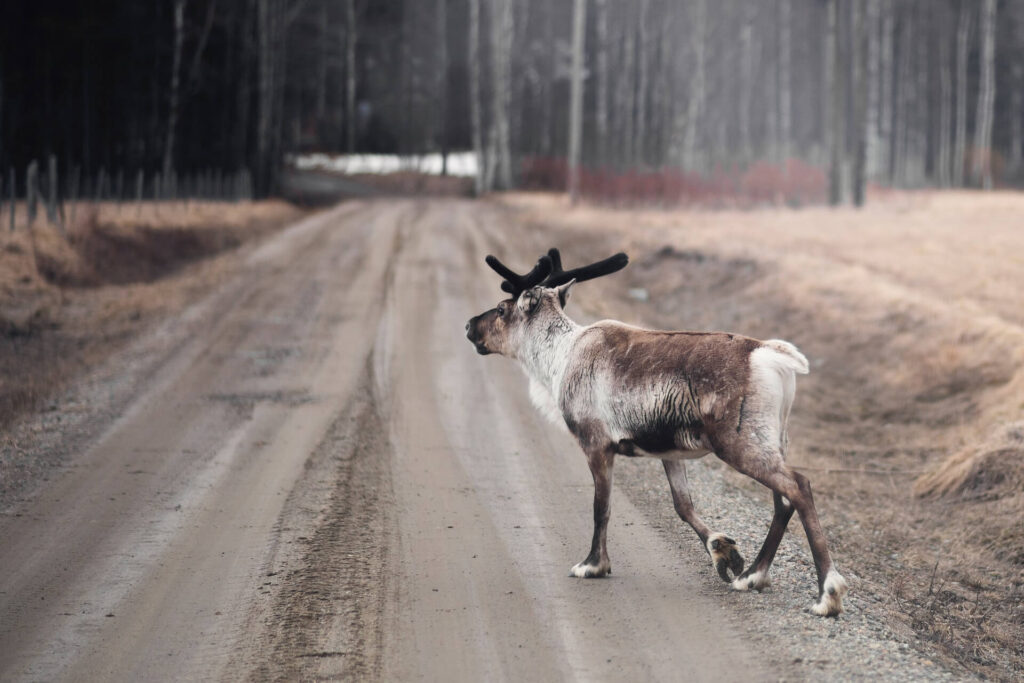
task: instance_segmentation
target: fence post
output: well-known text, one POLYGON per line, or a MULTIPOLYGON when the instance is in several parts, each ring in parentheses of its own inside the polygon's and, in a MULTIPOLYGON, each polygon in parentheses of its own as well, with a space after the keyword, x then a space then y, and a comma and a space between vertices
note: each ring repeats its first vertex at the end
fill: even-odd
POLYGON ((14 168, 10 166, 8 178, 9 206, 10 221, 9 226, 10 231, 13 232, 15 228, 16 193, 16 174, 14 168))
POLYGON ((37 210, 38 188, 38 164, 36 160, 33 160, 28 167, 26 175, 26 200, 27 220, 28 228, 31 229, 34 222, 37 210))
POLYGON ((80 196, 81 168, 76 164, 73 168, 71 176, 70 195, 71 202, 70 223, 74 225, 76 216, 77 206, 80 196))
POLYGON ((123 168, 118 170, 116 178, 115 190, 118 215, 121 211, 121 205, 124 199, 123 190, 124 192, 124 173, 123 168))
POLYGON ((58 224, 57 207, 58 186, 57 171, 57 160, 55 154, 50 154, 48 160, 47 188, 46 207, 47 218, 51 224, 58 224))
POLYGON ((141 215, 144 184, 144 171, 140 168, 137 172, 135 184, 136 216, 141 215))
POLYGON ((104 188, 106 176, 105 168, 101 167, 98 176, 96 183, 94 197, 94 201, 99 202, 104 199, 104 188))

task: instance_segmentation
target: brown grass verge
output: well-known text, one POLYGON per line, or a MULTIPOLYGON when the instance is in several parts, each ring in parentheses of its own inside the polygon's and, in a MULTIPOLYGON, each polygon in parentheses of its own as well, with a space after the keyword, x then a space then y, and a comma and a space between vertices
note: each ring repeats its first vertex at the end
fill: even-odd
POLYGON ((204 202, 146 202, 141 205, 105 203, 65 207, 66 224, 63 228, 48 224, 40 216, 29 231, 23 206, 18 206, 15 231, 0 231, 0 426, 29 411, 45 408, 48 400, 71 379, 122 346, 148 322, 182 306, 199 293, 225 270, 216 256, 287 223, 301 215, 297 209, 281 201, 236 203, 204 202))

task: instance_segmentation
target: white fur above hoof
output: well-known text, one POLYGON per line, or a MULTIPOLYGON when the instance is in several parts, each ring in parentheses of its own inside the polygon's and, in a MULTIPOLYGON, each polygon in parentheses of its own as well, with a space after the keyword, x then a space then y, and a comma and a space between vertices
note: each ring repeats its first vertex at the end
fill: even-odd
POLYGON ((570 571, 570 576, 578 578, 600 578, 606 576, 611 573, 610 565, 595 565, 582 562, 572 567, 570 571))
POLYGON ((843 598, 848 591, 848 586, 844 578, 836 571, 830 570, 826 577, 821 597, 818 603, 811 608, 812 613, 819 616, 838 616, 843 610, 843 598))
POLYGON ((760 592, 771 585, 770 578, 766 572, 755 571, 748 575, 743 575, 733 580, 730 585, 733 590, 742 591, 748 591, 752 590, 760 592))

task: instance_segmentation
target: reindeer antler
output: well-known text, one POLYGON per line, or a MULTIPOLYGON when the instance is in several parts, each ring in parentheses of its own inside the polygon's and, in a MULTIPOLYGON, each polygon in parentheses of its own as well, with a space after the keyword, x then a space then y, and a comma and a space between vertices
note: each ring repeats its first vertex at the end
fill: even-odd
POLYGON ((628 262, 628 256, 624 253, 619 253, 596 263, 565 271, 562 267, 559 249, 551 248, 546 255, 542 256, 535 267, 528 273, 521 275, 514 272, 491 255, 486 256, 486 263, 505 279, 501 286, 503 290, 515 296, 535 286, 556 287, 574 279, 578 282, 589 280, 621 270, 628 262))
POLYGON ((541 284, 546 287, 554 287, 559 286, 574 279, 578 282, 589 280, 616 272, 628 265, 628 256, 621 252, 595 263, 566 271, 562 269, 560 253, 558 249, 552 247, 548 252, 548 257, 553 265, 550 273, 541 284))
POLYGON ((523 275, 519 275, 500 262, 494 255, 488 255, 485 260, 489 266, 505 279, 500 288, 516 297, 524 291, 540 284, 549 274, 552 268, 552 262, 547 255, 541 257, 532 270, 523 275))

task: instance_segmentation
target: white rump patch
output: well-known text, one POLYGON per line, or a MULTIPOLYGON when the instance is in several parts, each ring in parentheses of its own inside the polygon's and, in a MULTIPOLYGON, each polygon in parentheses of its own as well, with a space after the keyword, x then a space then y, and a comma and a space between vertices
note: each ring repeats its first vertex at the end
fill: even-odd
POLYGON ((834 569, 830 569, 826 577, 821 598, 811 609, 812 613, 819 616, 836 616, 843 611, 843 598, 848 591, 847 581, 834 569))
POLYGON ((784 452, 787 439, 786 428, 796 389, 795 374, 808 372, 807 359, 790 343, 780 340, 769 340, 751 353, 750 360, 751 377, 746 414, 751 417, 751 430, 763 439, 763 443, 773 449, 778 448, 780 454, 784 452))
POLYGON ((774 339, 763 342, 764 346, 782 356, 778 361, 798 374, 809 374, 809 364, 807 359, 792 343, 782 340, 774 339))

